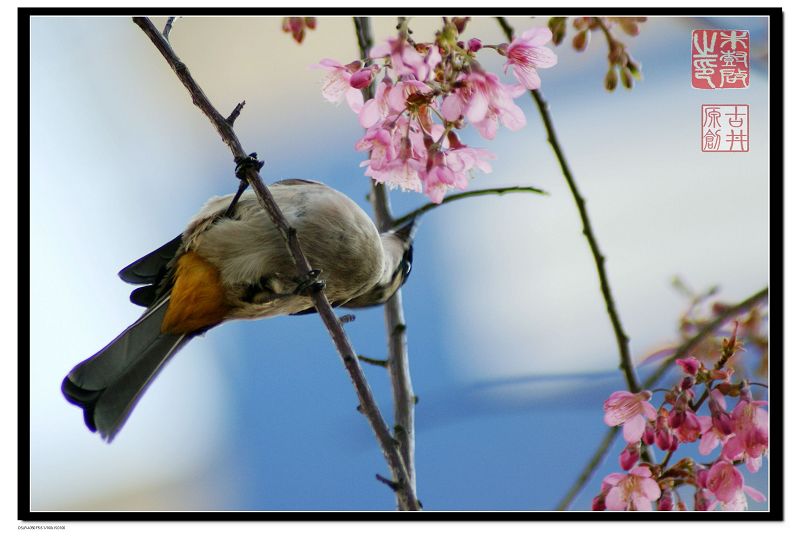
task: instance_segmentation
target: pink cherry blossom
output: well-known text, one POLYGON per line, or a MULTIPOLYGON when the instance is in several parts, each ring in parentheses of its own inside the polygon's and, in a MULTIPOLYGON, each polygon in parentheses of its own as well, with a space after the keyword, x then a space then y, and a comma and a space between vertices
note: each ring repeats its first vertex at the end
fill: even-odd
POLYGON ((504 66, 505 72, 511 67, 513 74, 526 89, 538 89, 541 85, 541 81, 536 69, 553 67, 557 62, 556 54, 550 49, 542 45, 552 40, 552 32, 546 28, 531 28, 515 39, 504 50, 508 59, 504 66))
POLYGON ((715 496, 720 501, 724 503, 733 500, 736 494, 742 491, 744 480, 741 474, 732 463, 726 460, 720 460, 710 468, 706 477, 706 486, 715 496))
POLYGON ((604 422, 609 426, 617 426, 623 423, 623 436, 628 443, 636 443, 641 439, 645 429, 646 420, 655 420, 657 416, 656 410, 648 401, 652 395, 648 390, 633 394, 627 391, 616 391, 604 402, 604 422))
POLYGON ((361 91, 351 86, 350 81, 354 73, 360 69, 361 65, 358 61, 343 65, 337 61, 332 59, 324 59, 318 64, 311 67, 318 68, 328 71, 328 73, 323 81, 322 92, 324 98, 330 102, 334 103, 338 103, 345 99, 352 110, 357 113, 360 111, 363 104, 363 98, 361 91))
POLYGON ((466 75, 462 74, 459 79, 460 87, 444 99, 442 106, 442 115, 449 121, 454 121, 463 116, 476 127, 481 135, 487 139, 494 139, 497 130, 498 121, 510 130, 515 131, 525 126, 526 120, 523 112, 512 100, 517 97, 525 90, 520 86, 510 86, 502 83, 496 75, 478 70, 475 70, 466 75))
POLYGON ((769 443, 768 424, 768 413, 761 407, 767 402, 741 400, 731 413, 734 436, 727 441, 723 449, 723 455, 731 460, 744 459, 749 472, 757 472, 761 465, 762 457, 766 452, 769 443))
POLYGON ((605 507, 610 510, 627 510, 648 511, 652 510, 652 502, 658 499, 661 495, 661 491, 657 482, 653 479, 649 468, 645 466, 638 466, 627 474, 619 473, 612 473, 603 480, 603 487, 608 490, 605 497, 605 507))
POLYGON ((429 46, 424 56, 421 54, 404 39, 392 38, 383 43, 376 45, 370 51, 370 59, 380 59, 388 57, 391 63, 391 69, 398 79, 404 77, 412 77, 419 81, 425 82, 434 71, 435 66, 441 62, 442 58, 437 45, 429 46))

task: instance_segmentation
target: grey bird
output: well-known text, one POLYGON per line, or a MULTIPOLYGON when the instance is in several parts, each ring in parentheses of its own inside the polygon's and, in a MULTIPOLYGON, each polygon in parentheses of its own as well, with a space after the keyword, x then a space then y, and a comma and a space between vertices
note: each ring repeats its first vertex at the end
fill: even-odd
MULTIPOLYGON (((192 338, 225 321, 315 313, 308 289, 309 280, 297 279, 295 265, 281 235, 251 191, 246 193, 232 206, 232 195, 211 199, 191 221, 184 232, 166 244, 122 269, 118 275, 123 281, 141 286, 131 293, 131 301, 146 308, 141 317, 101 350, 72 369, 62 382, 62 391, 67 400, 83 409, 86 426, 111 442, 124 424, 140 397, 169 359, 192 338)), ((369 216, 347 196, 319 182, 291 178, 270 185, 270 190, 289 224, 296 229, 299 242, 312 267, 319 270, 331 305, 358 308, 384 303, 403 285, 411 271, 415 222, 380 234, 369 216)))

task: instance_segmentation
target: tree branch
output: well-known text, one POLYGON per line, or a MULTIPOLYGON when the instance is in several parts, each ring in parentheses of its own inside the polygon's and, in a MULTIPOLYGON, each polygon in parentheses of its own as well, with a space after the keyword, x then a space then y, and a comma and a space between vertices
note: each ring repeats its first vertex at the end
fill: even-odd
MULTIPOLYGON (((531 94, 537 106, 546 129, 548 141, 555 154, 579 212, 583 227, 583 233, 587 240, 594 259, 607 311, 616 337, 620 362, 620 367, 623 371, 630 392, 639 392, 641 388, 632 360, 629 347, 629 339, 624 330, 614 301, 605 268, 605 258, 601 252, 590 221, 585 201, 578 188, 557 137, 549 111, 548 105, 538 90, 532 90, 531 94)), ((496 17, 499 23, 509 41, 513 40, 513 29, 503 17, 496 17)))
MULTIPOLYGON (((419 509, 414 489, 403 459, 378 408, 351 344, 322 289, 316 286, 311 295, 315 306, 327 329, 356 389, 362 411, 366 416, 380 445, 398 488, 397 492, 410 509, 419 509)), ((134 17, 133 21, 141 28, 162 54, 190 94, 195 105, 199 107, 212 123, 224 141, 228 145, 237 161, 247 156, 231 125, 213 106, 200 87, 191 76, 186 65, 181 62, 164 36, 157 30, 149 19, 144 17, 134 17)), ((307 278, 313 270, 300 247, 295 229, 289 225, 255 167, 246 167, 246 179, 255 192, 260 205, 264 208, 280 231, 296 265, 297 273, 300 278, 307 278)))
POLYGON ((533 187, 516 186, 514 187, 509 187, 482 189, 463 192, 446 196, 440 204, 432 203, 428 203, 415 210, 397 218, 393 222, 393 227, 398 227, 440 206, 462 199, 490 195, 503 195, 509 193, 534 193, 542 195, 549 195, 546 191, 533 187))
MULTIPOLYGON (((717 316, 714 320, 707 323, 691 338, 678 347, 669 358, 665 359, 661 364, 643 383, 643 389, 651 389, 670 368, 676 359, 687 355, 708 336, 715 332, 734 317, 751 309, 768 297, 768 288, 764 288, 741 302, 728 308, 717 316)), ((619 431, 621 427, 614 427, 607 432, 597 449, 576 481, 564 497, 558 504, 557 510, 566 510, 591 477, 607 453, 619 431)))
MULTIPOLYGON (((412 490, 416 490, 414 419, 415 398, 411 381, 407 348, 406 327, 400 289, 384 304, 384 313, 388 342, 388 364, 387 369, 392 387, 394 410, 395 435, 407 469, 412 490)), ((371 180, 371 200, 375 214, 375 219, 379 230, 385 231, 392 227, 393 221, 388 195, 384 185, 371 180)), ((361 58, 366 58, 373 43, 370 21, 368 17, 354 17, 354 21, 361 58)), ((365 100, 372 97, 373 88, 369 85, 364 91, 365 100)), ((398 508, 402 510, 407 506, 398 494, 398 508)))

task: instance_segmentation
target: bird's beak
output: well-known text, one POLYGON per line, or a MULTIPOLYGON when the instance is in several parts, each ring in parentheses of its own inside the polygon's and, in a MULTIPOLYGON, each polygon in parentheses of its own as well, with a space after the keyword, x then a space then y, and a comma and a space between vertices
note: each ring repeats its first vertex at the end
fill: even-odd
POLYGON ((404 224, 400 227, 393 229, 394 234, 403 240, 404 242, 409 243, 413 240, 415 234, 418 227, 418 219, 414 218, 409 222, 404 224))

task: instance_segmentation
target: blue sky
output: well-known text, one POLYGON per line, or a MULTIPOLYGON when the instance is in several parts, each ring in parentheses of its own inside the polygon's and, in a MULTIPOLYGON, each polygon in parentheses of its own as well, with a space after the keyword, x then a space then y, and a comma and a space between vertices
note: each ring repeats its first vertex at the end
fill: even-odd
MULTIPOLYGON (((115 277, 121 267, 176 235, 207 198, 234 190, 231 155, 144 35, 128 18, 35 18, 31 25, 31 278, 41 283, 31 289, 31 325, 50 324, 49 335, 31 334, 32 509, 392 509, 393 497, 373 476, 387 471, 347 377, 318 318, 313 316, 226 324, 191 342, 159 376, 116 441, 110 447, 84 429, 78 410, 64 402, 57 387, 69 368, 107 343, 139 315, 126 298, 131 289, 115 277), (93 485, 75 487, 76 477, 93 485)), ((567 489, 603 433, 602 400, 622 385, 613 337, 576 212, 531 101, 520 98, 529 125, 519 133, 502 132, 490 144, 471 131, 464 139, 497 153, 493 174, 476 176, 472 188, 532 183, 552 195, 473 199, 445 207, 426 216, 416 244, 414 272, 404 290, 413 381, 417 394, 418 491, 427 509, 550 510, 567 489)), ((599 38, 584 55, 558 46, 559 66, 542 73, 543 91, 595 225, 621 315, 637 358, 671 339, 684 302, 668 283, 677 273, 698 289, 720 284, 722 299, 737 301, 766 285, 768 278, 767 74, 754 68, 750 89, 709 94, 689 88, 689 35, 700 22, 662 18, 646 22, 639 37, 627 40, 646 77, 633 91, 604 92, 605 59, 599 38), (711 100, 718 103, 747 102, 751 107, 752 151, 741 154, 702 154, 698 147, 698 110, 711 100)), ((176 24, 171 43, 222 112, 247 99, 236 129, 245 146, 266 160, 265 179, 317 178, 344 192, 366 208, 367 183, 353 147, 361 130, 347 106, 332 106, 320 97, 320 72, 306 68, 326 56, 349 62, 357 53, 349 19, 323 19, 300 48, 279 30, 278 19, 186 18, 176 24)), ((385 352, 381 309, 360 312, 347 329, 358 352, 380 358, 385 352)), ((367 376, 386 414, 391 414, 387 377, 384 370, 367 367, 367 376)), ((489 43, 503 40, 492 20, 476 20, 469 30, 489 43)), ((395 192, 391 199, 398 214, 427 201, 417 194, 395 192)), ((736 28, 751 30, 754 42, 765 37, 765 20, 734 20, 736 28)), ((574 505, 586 509, 600 482, 596 477, 574 505)), ((417 37, 430 35, 434 20, 412 22, 417 37)), ((377 20, 376 36, 389 36, 393 21, 377 20)), ((600 473, 616 471, 616 445, 600 473)), ((513 21, 520 30, 539 21, 513 21)))

